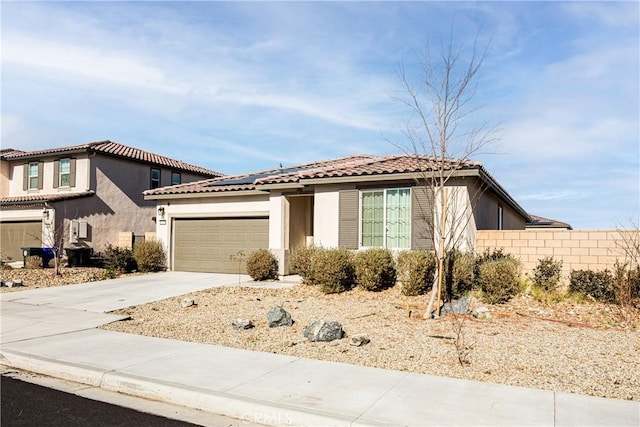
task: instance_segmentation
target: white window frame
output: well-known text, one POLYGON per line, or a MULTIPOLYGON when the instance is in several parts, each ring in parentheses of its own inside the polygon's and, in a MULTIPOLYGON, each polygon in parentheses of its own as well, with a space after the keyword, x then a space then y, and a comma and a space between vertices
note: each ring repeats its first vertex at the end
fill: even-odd
POLYGON ((28 168, 28 183, 27 188, 30 190, 34 190, 39 188, 38 184, 39 182, 39 162, 29 162, 27 166, 28 168), (35 175, 32 175, 32 166, 35 166, 35 171, 36 171, 35 175), (32 180, 35 179, 35 185, 32 185, 32 180))
POLYGON ((157 168, 151 168, 150 171, 150 188, 153 189, 160 188, 161 186, 161 169, 157 168), (158 171, 158 176, 157 180, 155 179, 154 178, 154 171, 158 171), (155 183, 157 181, 157 185, 158 186, 154 187, 154 181, 155 183))
POLYGON ((504 218, 504 212, 503 207, 499 205, 498 208, 498 230, 503 230, 504 222, 503 224, 504 218))
POLYGON ((71 175, 71 159, 69 158, 64 158, 59 160, 58 175, 58 186, 61 187, 66 187, 66 188, 70 187, 71 175), (63 162, 66 162, 68 165, 68 172, 63 174, 62 169, 63 162), (67 176, 67 183, 65 186, 63 183, 63 176, 67 176))
POLYGON ((412 210, 412 191, 411 187, 394 187, 390 188, 374 188, 359 191, 358 222, 358 246, 360 249, 379 248, 377 247, 387 248, 387 209, 386 203, 387 199, 387 191, 392 191, 409 190, 409 220, 408 243, 407 247, 389 248, 387 249, 396 250, 406 250, 411 249, 412 241, 412 218, 411 214, 412 210), (363 220, 362 216, 363 196, 364 193, 373 193, 376 192, 383 192, 383 246, 362 246, 363 239, 362 236, 362 224, 363 220))

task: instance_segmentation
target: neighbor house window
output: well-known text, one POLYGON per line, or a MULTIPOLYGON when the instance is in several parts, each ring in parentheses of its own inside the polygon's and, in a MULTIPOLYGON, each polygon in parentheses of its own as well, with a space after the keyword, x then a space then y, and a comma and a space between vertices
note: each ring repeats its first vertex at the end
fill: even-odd
POLYGON ((155 189, 160 187, 160 170, 158 169, 152 168, 151 171, 151 189, 155 189))
POLYGON ((411 203, 410 198, 410 189, 390 189, 361 192, 361 233, 360 246, 367 247, 410 248, 411 203))
POLYGON ((30 162, 28 165, 28 189, 39 189, 39 162, 30 162))
POLYGON ((174 185, 181 184, 181 174, 177 172, 172 172, 171 177, 171 185, 174 185))
POLYGON ((504 207, 500 206, 498 208, 498 230, 503 230, 503 208, 504 207))
POLYGON ((58 178, 60 187, 70 187, 71 167, 71 163, 70 159, 61 159, 59 162, 59 174, 58 178))

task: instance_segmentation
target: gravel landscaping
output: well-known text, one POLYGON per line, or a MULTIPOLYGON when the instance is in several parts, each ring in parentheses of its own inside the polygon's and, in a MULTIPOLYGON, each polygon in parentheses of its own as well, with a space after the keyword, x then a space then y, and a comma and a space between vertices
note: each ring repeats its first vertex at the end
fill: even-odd
MULTIPOLYGON (((614 398, 640 401, 640 310, 586 301, 580 304, 569 301, 546 305, 522 294, 505 305, 487 306, 491 312, 489 320, 481 320, 468 316, 447 316, 435 321, 423 321, 420 311, 428 297, 405 297, 395 288, 375 293, 356 289, 340 294, 324 295, 315 287, 300 285, 292 289, 217 288, 117 311, 130 316, 130 320, 103 326, 109 330, 211 344, 390 369, 614 398), (330 342, 309 342, 303 335, 305 328, 318 319, 341 322, 346 338, 330 342), (293 326, 267 327, 267 312, 275 306, 282 306, 294 320, 293 326), (250 320, 255 328, 236 330, 231 324, 238 318, 250 320), (358 347, 350 344, 350 337, 364 334, 371 342, 358 347), (185 297, 193 299, 196 305, 182 308, 181 303, 185 297), (462 358, 470 362, 460 365, 457 348, 462 349, 462 358)), ((473 299, 472 308, 483 305, 473 299)))
MULTIPOLYGON (((607 397, 640 401, 640 310, 587 301, 580 303, 570 300, 546 304, 522 295, 503 305, 484 305, 474 298, 470 308, 485 306, 490 309, 490 319, 481 320, 468 316, 446 316, 436 321, 424 321, 421 316, 428 297, 406 297, 401 294, 398 287, 379 292, 370 292, 356 289, 340 294, 324 295, 316 287, 299 285, 291 289, 270 289, 243 287, 217 288, 117 311, 130 316, 131 320, 105 325, 104 329, 151 336, 197 342, 382 368, 607 397), (330 342, 310 342, 303 335, 306 328, 316 320, 340 321, 346 334, 345 338, 330 342), (292 316, 293 326, 268 327, 267 312, 275 306, 281 306, 292 316), (255 327, 244 330, 235 329, 231 324, 238 318, 250 320, 255 327), (364 336, 371 341, 358 347, 351 344, 351 337, 364 336), (194 299, 195 305, 182 308, 184 297, 194 299), (459 358, 469 362, 461 366, 459 358)), ((24 287, 1 288, 0 293, 103 280, 105 270, 98 268, 62 268, 60 276, 55 276, 52 269, 38 270, 2 270, 2 281, 22 280, 24 287)))

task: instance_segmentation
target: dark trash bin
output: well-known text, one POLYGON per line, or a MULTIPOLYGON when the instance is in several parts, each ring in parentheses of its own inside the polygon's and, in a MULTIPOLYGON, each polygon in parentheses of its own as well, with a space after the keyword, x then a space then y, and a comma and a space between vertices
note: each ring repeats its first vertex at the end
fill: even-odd
POLYGON ((42 267, 46 269, 49 265, 49 261, 54 258, 53 248, 31 247, 22 247, 23 261, 23 265, 26 269, 27 265, 26 261, 27 258, 33 256, 37 256, 41 258, 42 262, 42 267))
POLYGON ((86 266, 90 265, 91 253, 91 248, 65 248, 65 252, 67 256, 68 261, 67 262, 69 267, 79 267, 86 266))

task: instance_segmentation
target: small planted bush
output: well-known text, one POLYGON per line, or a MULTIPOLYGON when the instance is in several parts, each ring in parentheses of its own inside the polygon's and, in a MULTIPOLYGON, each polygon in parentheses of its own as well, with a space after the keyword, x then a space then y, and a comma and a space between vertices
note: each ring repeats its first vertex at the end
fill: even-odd
POLYGON ((519 261, 512 258, 504 258, 500 259, 486 261, 480 264, 478 268, 478 279, 482 292, 482 297, 485 302, 492 304, 497 304, 507 302, 518 293, 520 280, 521 266, 519 261))
POLYGON ((313 284, 312 267, 314 254, 318 251, 318 247, 311 245, 312 246, 300 247, 293 250, 289 258, 289 263, 291 272, 300 275, 304 284, 313 284))
POLYGON ((338 248, 334 249, 317 249, 313 257, 313 283, 321 288, 322 292, 326 294, 339 293, 349 289, 354 285, 354 271, 352 255, 347 249, 338 248))
POLYGON ((355 273, 357 285, 366 290, 371 291, 377 291, 392 287, 395 283, 396 275, 395 265, 392 253, 389 249, 379 248, 373 248, 361 251, 355 253, 354 261, 355 273))
POLYGON ((136 269, 136 262, 133 253, 131 249, 119 247, 108 244, 103 253, 104 262, 104 266, 107 270, 111 270, 117 274, 122 274, 131 272, 136 269))
POLYGON ((246 267, 247 273, 253 280, 258 281, 264 280, 277 279, 278 267, 278 261, 271 251, 264 249, 260 249, 250 253, 246 261, 246 267))
POLYGON ((550 292, 556 291, 561 277, 562 261, 556 261, 552 256, 540 259, 533 272, 534 272, 533 282, 545 291, 550 292))
POLYGON ((397 262, 398 266, 397 271, 398 278, 401 284, 401 292, 407 296, 412 296, 424 294, 432 287, 436 268, 436 261, 433 253, 425 250, 408 250, 399 252, 397 262))
POLYGON ((612 273, 606 269, 602 271, 584 270, 572 270, 570 274, 570 282, 569 287, 570 291, 579 293, 584 295, 588 295, 597 300, 611 302, 615 301, 614 280, 612 273))
POLYGON ((153 272, 164 271, 166 268, 166 253, 161 242, 157 240, 145 240, 145 241, 137 243, 134 248, 133 255, 139 271, 144 272, 153 272))
POLYGON ((448 253, 445 259, 445 286, 446 294, 449 300, 457 299, 465 295, 471 291, 475 284, 475 272, 476 259, 474 255, 469 253, 464 253, 457 250, 453 250, 448 253))

